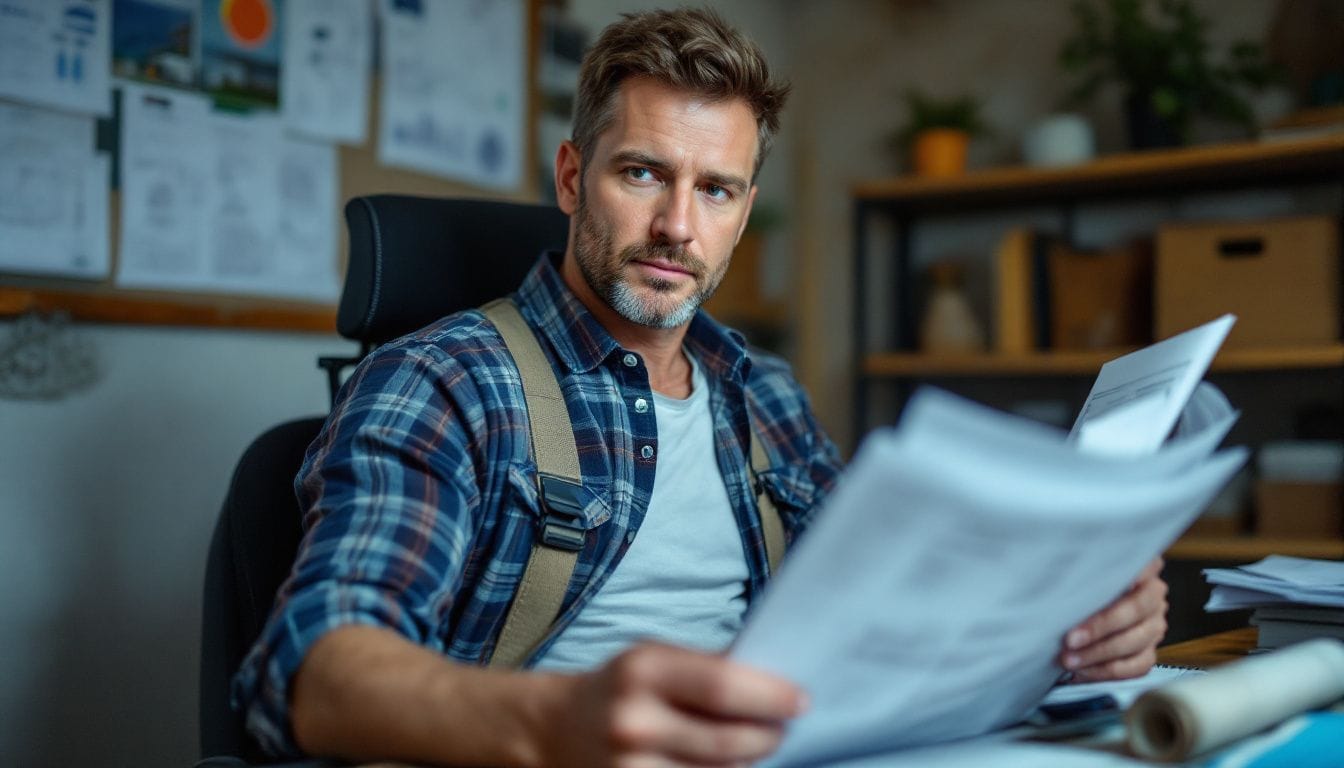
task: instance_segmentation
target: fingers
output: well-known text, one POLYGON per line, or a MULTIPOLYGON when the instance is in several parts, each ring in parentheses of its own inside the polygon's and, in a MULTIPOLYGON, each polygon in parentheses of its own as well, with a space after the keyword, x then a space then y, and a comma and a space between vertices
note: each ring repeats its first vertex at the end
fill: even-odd
POLYGON ((1156 661, 1156 647, 1166 633, 1167 585, 1159 577, 1163 562, 1159 559, 1148 564, 1133 586, 1127 593, 1068 634, 1060 662, 1078 680, 1106 680, 1138 676, 1146 673, 1156 661))
POLYGON ((1166 583, 1155 576, 1151 576, 1136 583, 1125 595, 1090 618, 1066 635, 1066 648, 1071 651, 1079 651, 1103 639, 1141 623, 1154 614, 1165 615, 1167 608, 1166 598, 1168 589, 1166 583))
POLYGON ((784 735, 783 724, 748 721, 723 721, 710 719, 680 710, 650 696, 628 706, 620 706, 613 709, 610 733, 614 753, 647 758, 657 756, 665 760, 663 764, 682 763, 717 765, 752 762, 767 756, 777 748, 784 735))
POLYGON ((659 690, 673 703, 683 708, 716 718, 783 722, 801 713, 805 704, 803 692, 790 682, 761 671, 732 662, 721 656, 705 654, 669 646, 648 644, 640 647, 626 657, 628 673, 659 690))
POLYGON ((617 658, 611 665, 613 704, 610 711, 609 736, 614 753, 643 758, 659 755, 681 763, 719 765, 751 762, 774 752, 784 735, 783 722, 801 712, 804 695, 792 683, 718 657, 663 645, 645 644, 617 658))
POLYGON ((1076 680, 1105 680, 1138 676, 1147 672, 1156 661, 1156 647, 1166 630, 1166 620, 1162 614, 1156 614, 1148 617, 1142 622, 1077 651, 1069 651, 1064 654, 1063 665, 1073 673, 1076 680))
POLYGON ((1165 564, 1162 557, 1158 556, 1147 564, 1135 580, 1133 586, 1137 587, 1150 580, 1158 578, 1165 564))

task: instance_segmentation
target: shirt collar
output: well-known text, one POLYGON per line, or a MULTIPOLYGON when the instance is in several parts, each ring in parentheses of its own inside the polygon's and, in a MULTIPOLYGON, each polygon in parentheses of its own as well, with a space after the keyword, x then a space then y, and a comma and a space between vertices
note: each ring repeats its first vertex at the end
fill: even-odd
MULTIPOLYGON (((564 283, 558 266, 564 255, 549 250, 543 254, 523 281, 515 295, 520 310, 549 342, 569 372, 590 372, 613 354, 622 351, 619 344, 564 283)), ((703 311, 698 311, 687 330, 686 347, 706 367, 709 378, 732 378, 744 380, 750 369, 750 360, 743 337, 736 331, 721 325, 703 311)))

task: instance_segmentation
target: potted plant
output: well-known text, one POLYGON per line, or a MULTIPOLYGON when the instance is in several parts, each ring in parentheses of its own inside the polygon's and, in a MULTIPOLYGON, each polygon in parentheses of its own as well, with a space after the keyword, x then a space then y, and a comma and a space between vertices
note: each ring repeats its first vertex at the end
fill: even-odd
POLYGON ((898 148, 908 159, 915 174, 921 176, 954 176, 965 171, 969 139, 987 133, 987 128, 981 117, 979 105, 975 99, 968 95, 940 100, 911 87, 904 93, 908 113, 907 124, 893 137, 898 148))
POLYGON ((1260 45, 1242 40, 1230 46, 1224 63, 1212 63, 1206 33, 1210 23, 1193 9, 1190 0, 1100 0, 1075 0, 1072 9, 1078 26, 1075 35, 1062 45, 1058 59, 1064 69, 1080 78, 1067 98, 1074 103, 1090 100, 1103 85, 1114 80, 1125 88, 1125 108, 1130 144, 1136 149, 1187 144, 1192 117, 1202 115, 1238 123, 1254 130, 1254 117, 1250 104, 1238 90, 1243 87, 1262 88, 1276 79, 1275 70, 1268 64, 1260 45))

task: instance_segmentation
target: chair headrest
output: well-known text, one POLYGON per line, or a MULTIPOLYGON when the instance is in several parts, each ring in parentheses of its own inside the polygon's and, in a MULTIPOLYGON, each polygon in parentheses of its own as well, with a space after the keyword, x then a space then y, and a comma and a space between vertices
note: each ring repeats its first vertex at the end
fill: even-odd
POLYGON ((353 197, 344 207, 349 236, 349 262, 337 316, 337 329, 344 337, 374 346, 416 330, 454 312, 475 307, 515 289, 544 249, 563 250, 567 241, 569 218, 556 207, 495 201, 391 195, 353 197))

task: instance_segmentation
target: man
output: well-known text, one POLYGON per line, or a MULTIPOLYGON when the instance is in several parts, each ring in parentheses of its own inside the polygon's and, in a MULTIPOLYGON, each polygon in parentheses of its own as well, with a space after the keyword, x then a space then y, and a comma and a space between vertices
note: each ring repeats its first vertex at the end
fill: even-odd
MULTIPOLYGON (((494 326, 475 311, 455 315, 377 351, 354 373, 297 480, 309 531, 273 617, 235 682, 254 734, 272 751, 454 765, 738 765, 769 754, 807 700, 792 684, 731 662, 721 655, 769 572, 759 518, 746 467, 750 432, 760 435, 772 466, 764 480, 792 543, 841 471, 838 456, 782 362, 753 352, 697 309, 723 276, 756 196, 754 180, 775 131, 787 88, 771 80, 761 52, 711 12, 683 10, 629 16, 606 30, 584 61, 573 138, 558 149, 555 190, 572 223, 565 254, 543 256, 514 297, 561 383, 591 498, 584 509, 585 542, 556 627, 518 672, 486 668, 536 534, 539 505, 518 373, 494 326)), ((1083 678, 1145 672, 1164 626, 1164 588, 1153 567, 1117 602, 1069 635, 1063 661, 1083 678)))

